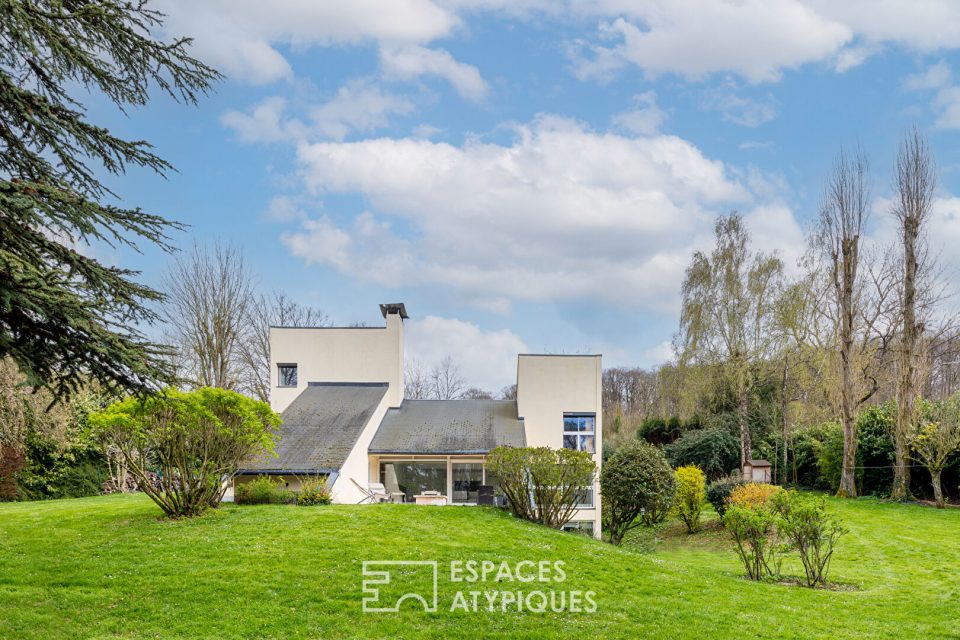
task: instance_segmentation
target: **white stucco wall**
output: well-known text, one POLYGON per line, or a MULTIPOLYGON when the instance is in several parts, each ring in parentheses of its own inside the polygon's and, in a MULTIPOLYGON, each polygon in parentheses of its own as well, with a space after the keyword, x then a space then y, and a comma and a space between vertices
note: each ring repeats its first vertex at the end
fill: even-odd
POLYGON ((573 520, 593 520, 595 537, 600 537, 601 527, 601 498, 599 490, 599 472, 602 459, 602 359, 600 355, 529 355, 521 354, 518 358, 517 389, 518 415, 524 419, 527 446, 559 448, 563 447, 563 413, 592 413, 596 415, 595 453, 594 458, 597 465, 597 478, 594 488, 595 509, 578 511, 573 520))
POLYGON ((271 385, 270 402, 274 411, 281 412, 312 382, 387 382, 389 386, 386 398, 390 407, 400 406, 403 396, 403 321, 398 314, 388 314, 386 320, 386 326, 373 328, 299 328, 271 327, 270 332, 271 385), (298 368, 297 387, 278 387, 278 364, 296 364, 298 368))

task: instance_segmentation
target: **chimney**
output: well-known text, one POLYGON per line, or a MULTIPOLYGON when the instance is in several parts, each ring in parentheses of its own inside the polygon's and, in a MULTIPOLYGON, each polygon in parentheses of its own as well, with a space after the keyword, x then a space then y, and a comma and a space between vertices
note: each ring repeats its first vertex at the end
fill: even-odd
POLYGON ((397 361, 396 378, 390 382, 390 399, 389 403, 391 407, 399 407, 404 399, 404 345, 403 320, 409 319, 404 303, 385 303, 380 305, 381 312, 386 322, 386 327, 388 334, 395 338, 394 348, 396 355, 397 361))

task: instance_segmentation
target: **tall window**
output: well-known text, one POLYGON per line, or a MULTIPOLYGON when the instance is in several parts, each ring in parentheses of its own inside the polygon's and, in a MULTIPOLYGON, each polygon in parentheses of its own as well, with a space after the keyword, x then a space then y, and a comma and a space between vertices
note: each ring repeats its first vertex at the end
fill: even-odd
POLYGON ((564 419, 563 444, 564 448, 585 451, 591 453, 595 453, 595 414, 584 414, 564 413, 564 419))
POLYGON ((278 364, 278 387, 297 387, 297 364, 278 364))

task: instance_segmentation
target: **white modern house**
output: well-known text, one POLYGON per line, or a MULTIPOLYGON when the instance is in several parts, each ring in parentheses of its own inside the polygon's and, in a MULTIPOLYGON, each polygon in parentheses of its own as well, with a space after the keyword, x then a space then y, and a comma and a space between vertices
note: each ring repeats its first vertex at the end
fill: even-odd
MULTIPOLYGON (((364 489, 382 484, 386 494, 396 501, 417 501, 417 497, 438 496, 437 502, 455 505, 477 504, 481 494, 497 482, 487 471, 485 461, 488 452, 499 445, 565 447, 592 452, 599 471, 602 450, 601 355, 517 355, 517 400, 413 400, 404 398, 404 321, 408 317, 403 303, 380 305, 385 327, 316 328, 271 327, 270 335, 271 367, 271 407, 284 417, 276 455, 250 462, 235 479, 239 484, 263 473, 280 477, 294 490, 303 476, 327 475, 335 503, 357 504, 369 496, 364 489)), ((598 478, 589 489, 570 526, 600 536, 600 499, 598 478)))

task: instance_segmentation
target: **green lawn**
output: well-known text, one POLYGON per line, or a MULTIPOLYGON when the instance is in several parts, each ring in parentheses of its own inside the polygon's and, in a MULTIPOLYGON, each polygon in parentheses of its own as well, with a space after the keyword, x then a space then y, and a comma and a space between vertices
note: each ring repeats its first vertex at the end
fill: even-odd
MULTIPOLYGON (((839 547, 831 579, 857 589, 830 591, 750 582, 742 578, 735 556, 715 529, 688 538, 671 527, 657 537, 641 532, 620 549, 576 535, 550 531, 486 509, 386 505, 359 507, 229 506, 198 519, 175 522, 158 519, 159 510, 142 495, 0 505, 0 638, 395 638, 560 637, 764 638, 957 637, 960 632, 960 512, 865 500, 830 503, 852 530, 839 547), (596 613, 449 612, 456 591, 541 589, 528 583, 451 584, 447 566, 451 560, 565 561, 566 581, 548 588, 596 592, 596 613), (361 561, 423 559, 440 561, 439 612, 427 613, 406 604, 400 613, 361 613, 361 561)), ((426 577, 407 577, 419 590, 429 582, 426 577)), ((784 571, 799 574, 799 564, 788 560, 784 571)))

